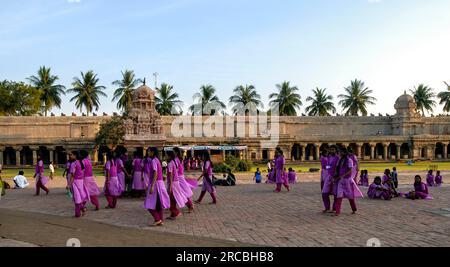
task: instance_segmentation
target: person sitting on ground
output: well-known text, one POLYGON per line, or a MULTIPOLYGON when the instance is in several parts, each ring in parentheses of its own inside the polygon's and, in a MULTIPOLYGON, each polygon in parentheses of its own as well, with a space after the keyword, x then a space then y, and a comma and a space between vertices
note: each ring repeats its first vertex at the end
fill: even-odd
POLYGON ((23 171, 19 171, 18 175, 13 178, 15 185, 14 189, 24 189, 30 185, 27 180, 25 176, 23 171))
POLYGON ((383 185, 382 182, 382 178, 378 176, 376 177, 375 177, 374 181, 370 186, 367 194, 370 199, 378 199, 391 200, 392 198, 391 194, 390 193, 390 189, 383 185))
POLYGON ((437 187, 441 187, 443 183, 443 178, 441 174, 441 171, 437 171, 435 179, 435 183, 437 187))
POLYGON ((236 179, 234 175, 231 170, 232 169, 227 169, 227 174, 224 174, 224 179, 217 179, 214 183, 214 185, 219 186, 235 186, 236 184, 236 179))
POLYGON ((292 169, 294 168, 289 168, 288 173, 288 180, 289 184, 296 184, 297 182, 297 175, 295 171, 295 170, 292 169))
POLYGON ((393 181, 391 177, 389 176, 388 176, 386 181, 383 182, 383 184, 389 191, 390 197, 392 198, 401 196, 400 195, 400 194, 396 189, 393 181))
POLYGON ((417 175, 416 177, 415 175, 414 191, 412 191, 406 194, 405 195, 406 198, 414 200, 418 199, 422 199, 429 200, 433 199, 429 194, 428 188, 427 184, 422 182, 422 179, 420 175, 417 175))
POLYGON ((260 184, 262 181, 262 176, 259 168, 258 167, 255 173, 254 180, 257 183, 255 184, 260 184))

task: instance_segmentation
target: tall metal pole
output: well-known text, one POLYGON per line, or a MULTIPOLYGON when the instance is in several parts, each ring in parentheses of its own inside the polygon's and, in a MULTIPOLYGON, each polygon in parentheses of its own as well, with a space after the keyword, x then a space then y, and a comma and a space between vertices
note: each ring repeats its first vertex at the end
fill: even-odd
POLYGON ((153 72, 153 75, 155 79, 155 89, 154 87, 155 91, 157 87, 157 80, 159 75, 156 71, 154 74, 153 72))

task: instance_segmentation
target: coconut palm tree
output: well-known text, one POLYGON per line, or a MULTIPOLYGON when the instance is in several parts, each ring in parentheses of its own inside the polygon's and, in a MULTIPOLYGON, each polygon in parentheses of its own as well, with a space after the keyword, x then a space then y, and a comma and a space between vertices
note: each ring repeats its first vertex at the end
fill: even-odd
POLYGON ((422 113, 422 115, 425 116, 425 112, 432 112, 434 107, 436 106, 436 101, 432 99, 437 96, 436 95, 433 91, 433 89, 423 84, 420 84, 412 90, 409 91, 412 93, 417 106, 417 111, 423 112, 422 113))
POLYGON ((216 89, 211 85, 204 85, 200 87, 200 92, 195 94, 194 95, 194 99, 197 103, 194 104, 189 107, 190 112, 195 115, 214 115, 218 113, 226 108, 225 104, 219 100, 219 98, 216 94, 216 89))
POLYGON ((159 114, 162 115, 177 115, 182 113, 181 108, 182 103, 179 99, 178 101, 179 95, 173 91, 173 86, 169 85, 165 83, 161 83, 161 88, 157 88, 156 90, 157 94, 155 101, 156 101, 156 108, 159 114))
POLYGON ((27 79, 31 84, 31 85, 37 89, 41 92, 41 98, 40 98, 42 106, 43 111, 46 117, 48 112, 54 107, 61 108, 62 99, 61 101, 61 95, 65 95, 65 88, 63 85, 55 84, 59 77, 51 74, 51 68, 47 68, 43 66, 39 68, 36 76, 32 76, 27 79))
POLYGON ((286 81, 281 84, 276 85, 278 93, 274 93, 269 96, 270 100, 269 104, 272 108, 279 108, 279 116, 297 116, 297 110, 302 106, 301 96, 297 92, 300 90, 295 86, 291 86, 289 82, 286 81))
POLYGON ((446 82, 444 82, 447 87, 447 90, 439 93, 438 96, 440 99, 440 104, 443 105, 444 105, 444 112, 450 112, 450 85, 446 82))
POLYGON ((328 95, 326 93, 326 89, 323 89, 317 88, 313 90, 314 96, 315 97, 309 97, 305 100, 312 103, 308 106, 305 111, 307 112, 309 116, 330 116, 330 112, 334 114, 335 112, 336 114, 336 109, 333 102, 332 103, 333 97, 334 96, 328 95))
POLYGON ((71 102, 75 101, 76 108, 82 112, 83 105, 86 109, 87 115, 94 110, 98 111, 100 105, 99 96, 108 97, 103 91, 106 87, 98 85, 99 81, 96 74, 92 71, 89 71, 85 73, 81 72, 81 78, 75 77, 72 84, 73 88, 66 91, 69 93, 73 93, 76 95, 70 99, 71 102))
MULTIPOLYGON (((231 105, 233 105, 232 109, 234 114, 238 114, 240 110, 246 109, 250 109, 256 111, 258 107, 263 107, 261 100, 261 96, 257 92, 253 85, 249 85, 243 86, 241 85, 236 87, 233 91, 234 95, 230 97, 229 101, 231 105)), ((245 114, 248 114, 249 110, 245 110, 245 114)))
POLYGON ((339 103, 344 110, 346 116, 358 116, 360 112, 363 116, 367 116, 368 112, 367 109, 367 105, 374 105, 377 99, 370 95, 374 92, 367 87, 366 87, 364 82, 356 79, 353 81, 351 81, 351 85, 345 88, 346 94, 342 94, 337 97, 341 99, 339 103))
POLYGON ((113 102, 118 100, 117 105, 117 109, 124 111, 127 115, 132 107, 133 93, 136 88, 142 81, 141 79, 136 79, 134 71, 130 70, 126 70, 122 72, 122 79, 114 81, 112 85, 119 87, 114 91, 113 102))

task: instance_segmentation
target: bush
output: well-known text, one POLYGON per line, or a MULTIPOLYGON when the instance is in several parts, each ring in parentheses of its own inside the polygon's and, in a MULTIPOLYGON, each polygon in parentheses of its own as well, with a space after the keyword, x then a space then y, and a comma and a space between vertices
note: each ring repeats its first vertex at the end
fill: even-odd
POLYGON ((231 169, 233 168, 228 165, 229 164, 223 163, 218 163, 220 164, 215 164, 213 169, 214 173, 226 173, 227 171, 227 169, 231 169))
POLYGON ((235 166, 235 171, 246 172, 251 170, 253 166, 253 163, 249 161, 243 160, 239 160, 236 167, 235 166))

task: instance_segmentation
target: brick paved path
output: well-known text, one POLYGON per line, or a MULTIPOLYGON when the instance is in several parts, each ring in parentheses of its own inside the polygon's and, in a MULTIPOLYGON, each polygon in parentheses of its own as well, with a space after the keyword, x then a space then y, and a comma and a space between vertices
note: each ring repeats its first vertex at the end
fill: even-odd
MULTIPOLYGON (((275 246, 365 246, 369 238, 379 238, 383 246, 450 246, 450 187, 432 188, 431 193, 435 199, 431 201, 412 201, 404 199, 396 199, 392 201, 375 201, 364 199, 358 201, 360 212, 356 215, 351 215, 348 203, 344 202, 343 216, 337 218, 321 214, 322 206, 319 183, 302 183, 294 186, 292 192, 276 194, 272 192, 274 186, 266 185, 241 185, 230 188, 219 188, 218 198, 219 206, 199 205, 194 214, 187 214, 175 222, 167 222, 165 226, 160 228, 147 227, 152 218, 142 207, 143 200, 120 200, 118 210, 102 210, 98 212, 90 211, 82 220, 91 220, 119 226, 213 238, 253 244, 275 246)), ((7 196, 0 201, 1 208, 16 209, 26 211, 36 211, 47 214, 63 216, 73 216, 73 206, 62 188, 53 188, 50 196, 33 197, 31 189, 20 191, 9 190, 7 196)), ((403 184, 402 191, 407 191, 412 188, 403 184)), ((103 197, 101 205, 107 205, 103 197)), ((208 195, 205 200, 210 200, 208 195)))

